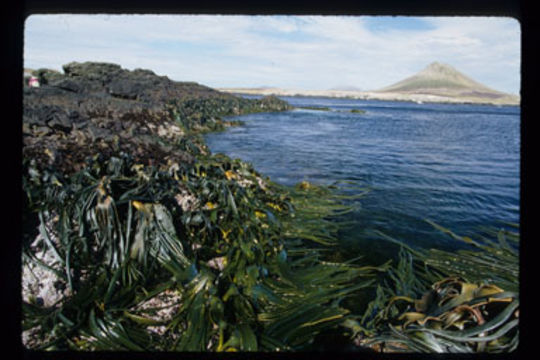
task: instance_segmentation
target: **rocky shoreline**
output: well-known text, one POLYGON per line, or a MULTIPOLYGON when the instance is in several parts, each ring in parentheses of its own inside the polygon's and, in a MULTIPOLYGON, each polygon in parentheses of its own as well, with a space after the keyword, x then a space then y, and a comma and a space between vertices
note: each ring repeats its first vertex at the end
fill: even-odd
MULTIPOLYGON (((230 126, 238 126, 241 122, 222 120, 222 116, 237 115, 256 112, 290 110, 292 106, 274 97, 267 97, 260 100, 249 100, 222 93, 195 83, 174 82, 165 77, 155 75, 152 71, 139 69, 128 71, 115 64, 87 62, 65 64, 63 74, 43 68, 33 72, 40 82, 40 87, 29 87, 26 78, 23 92, 23 140, 24 186, 29 196, 23 198, 23 254, 25 259, 22 274, 22 298, 24 303, 44 309, 58 309, 61 304, 74 295, 62 273, 65 265, 59 254, 63 245, 58 230, 59 217, 51 205, 45 205, 42 192, 47 185, 63 187, 71 176, 89 167, 129 156, 134 173, 144 177, 144 169, 153 168, 169 171, 173 169, 194 169, 198 156, 207 156, 209 152, 200 135, 209 131, 220 131, 230 126), (40 194, 30 194, 33 190, 40 194)), ((180 188, 175 200, 184 213, 201 207, 199 195, 190 193, 186 188, 180 188)), ((40 326, 23 331, 23 344, 30 348, 38 348, 53 338, 47 334, 38 335, 40 326)), ((263 179, 256 177, 256 183, 264 187, 263 179)))
MULTIPOLYGON (((516 325, 518 321, 517 254, 509 243, 520 241, 516 234, 498 233, 499 247, 464 254, 403 252, 398 265, 365 266, 361 258, 343 262, 336 247, 341 215, 352 210, 335 188, 316 186, 305 181, 292 188, 277 185, 244 162, 209 153, 201 134, 240 124, 223 120, 224 116, 293 109, 289 104, 273 96, 255 100, 233 96, 193 83, 176 82, 147 70, 128 71, 115 64, 86 62, 65 64, 63 74, 43 69, 35 71, 41 86, 23 88, 23 136, 22 331, 23 346, 32 350, 135 351, 301 351, 309 350, 392 351, 511 351, 517 347, 516 325), (498 268, 485 267, 485 255, 498 257, 498 268), (414 273, 412 256, 424 263, 424 272, 414 273), (368 303, 363 314, 353 313, 356 303, 368 303), (473 335, 463 338, 463 328, 473 335), (460 276, 450 276, 450 270, 459 272, 460 276), (488 335, 496 340, 485 344, 488 335)), ((470 241, 444 230, 459 240, 470 241)))
MULTIPOLYGON (((290 109, 289 105, 278 99, 270 97, 256 101, 242 99, 193 83, 174 82, 165 77, 158 76, 148 70, 125 70, 114 64, 92 63, 72 63, 64 66, 64 74, 38 69, 41 86, 37 88, 25 87, 23 97, 23 156, 34 159, 38 163, 57 167, 68 173, 78 169, 85 158, 98 150, 105 157, 125 150, 135 155, 142 163, 193 162, 193 156, 187 152, 160 145, 155 141, 159 139, 172 143, 180 139, 188 132, 218 131, 231 124, 223 121, 220 116, 263 111, 280 111, 290 109)), ((200 151, 205 151, 200 143, 200 151)))
POLYGON ((225 116, 293 109, 287 103, 273 96, 252 100, 236 97, 193 83, 175 82, 146 70, 128 71, 113 63, 66 63, 63 74, 41 68, 34 72, 41 86, 23 88, 23 201, 22 268, 23 346, 35 350, 102 350, 231 351, 264 349, 274 351, 300 349, 310 345, 319 331, 336 328, 336 320, 348 313, 336 300, 368 283, 377 270, 348 265, 325 264, 317 250, 299 247, 298 240, 329 245, 338 226, 330 221, 333 213, 344 209, 329 191, 306 183, 292 190, 280 187, 256 172, 249 164, 209 152, 200 134, 209 131, 219 131, 239 123, 221 119, 225 116), (309 328, 277 325, 288 318, 274 317, 273 313, 287 313, 308 305, 311 311, 304 320, 317 325, 309 328), (305 334, 289 342, 290 332, 305 334), (319 280, 306 287, 306 277, 319 280), (279 299, 285 295, 290 299, 284 304, 279 299), (343 289, 336 294, 335 285, 343 289))

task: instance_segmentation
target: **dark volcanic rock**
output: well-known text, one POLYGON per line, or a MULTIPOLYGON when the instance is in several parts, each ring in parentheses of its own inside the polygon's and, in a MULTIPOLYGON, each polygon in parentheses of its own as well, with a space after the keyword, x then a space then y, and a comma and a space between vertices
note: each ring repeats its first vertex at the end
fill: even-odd
POLYGON ((144 92, 145 84, 141 82, 134 82, 127 79, 123 80, 118 80, 112 83, 108 88, 109 92, 112 96, 118 97, 126 99, 137 99, 138 95, 144 92))
POLYGON ((59 79, 55 80, 57 81, 52 81, 48 82, 50 85, 60 89, 69 91, 74 92, 82 92, 84 87, 78 82, 72 80, 67 78, 63 78, 59 79))
POLYGON ((86 157, 100 153, 106 156, 113 156, 123 151, 132 155, 141 163, 168 166, 173 162, 193 162, 193 156, 175 148, 174 144, 181 140, 186 131, 213 130, 218 129, 218 117, 226 115, 236 115, 248 112, 286 110, 291 107, 285 102, 273 97, 256 100, 238 98, 192 82, 176 82, 147 70, 137 69, 133 71, 126 70, 115 64, 90 62, 80 63, 73 62, 63 66, 64 74, 45 69, 38 72, 43 86, 36 88, 23 88, 23 157, 36 159, 37 166, 52 166, 68 173, 78 170, 83 164, 86 157))
POLYGON ((68 76, 73 77, 82 77, 86 78, 90 80, 97 80, 102 81, 105 79, 110 79, 115 77, 118 73, 122 72, 122 68, 118 65, 109 63, 87 62, 83 63, 72 62, 63 66, 64 73, 68 76))

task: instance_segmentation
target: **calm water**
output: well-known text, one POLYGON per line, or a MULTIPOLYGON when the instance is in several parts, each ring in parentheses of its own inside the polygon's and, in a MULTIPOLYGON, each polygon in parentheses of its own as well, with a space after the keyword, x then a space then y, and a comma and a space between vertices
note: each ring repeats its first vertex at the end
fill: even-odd
POLYGON ((220 133, 207 135, 206 141, 213 153, 223 153, 252 163, 256 169, 278 183, 292 185, 303 180, 321 184, 330 184, 338 180, 351 180, 372 190, 359 201, 361 208, 348 217, 356 224, 341 235, 342 248, 352 255, 360 251, 383 256, 388 248, 388 243, 376 240, 371 230, 380 230, 416 247, 436 247, 450 249, 462 246, 434 229, 422 219, 429 219, 462 235, 478 234, 482 226, 504 227, 501 221, 519 222, 520 107, 501 107, 482 105, 417 104, 413 103, 321 98, 283 97, 293 105, 330 107, 334 112, 298 109, 289 112, 253 114, 240 117, 246 124, 220 133), (364 109, 366 114, 351 114, 349 109, 364 109))

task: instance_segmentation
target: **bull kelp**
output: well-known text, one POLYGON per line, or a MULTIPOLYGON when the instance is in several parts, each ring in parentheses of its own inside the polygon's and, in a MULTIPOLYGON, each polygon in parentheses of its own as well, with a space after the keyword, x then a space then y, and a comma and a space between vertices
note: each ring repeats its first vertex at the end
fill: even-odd
MULTIPOLYGON (((210 131, 220 131, 243 123, 225 120, 222 116, 293 109, 278 98, 242 99, 193 83, 175 82, 142 69, 128 71, 110 63, 71 63, 64 66, 64 74, 42 70, 37 71, 43 86, 24 90, 23 143, 23 343, 32 350, 213 351, 297 351, 319 349, 321 338, 343 339, 356 350, 493 352, 514 350, 518 342, 517 233, 503 230, 475 240, 457 235, 435 224, 445 235, 470 244, 473 249, 451 253, 438 250, 414 250, 402 245, 399 263, 383 262, 374 266, 362 257, 343 261, 338 253, 340 231, 348 226, 344 215, 354 210, 354 200, 368 191, 351 182, 322 186, 303 181, 293 187, 280 186, 256 171, 251 164, 208 151, 201 134, 210 131)), ((381 238, 400 243, 381 233, 381 238)))
POLYGON ((325 261, 318 248, 306 248, 305 240, 325 244, 336 239, 322 220, 317 228, 315 220, 331 217, 333 212, 344 210, 328 191, 326 200, 328 207, 310 207, 305 198, 318 197, 324 189, 314 186, 302 187, 289 191, 262 179, 250 165, 221 156, 202 158, 194 167, 163 170, 139 165, 126 155, 105 160, 90 159, 84 170, 61 180, 58 175, 33 169, 25 184, 31 208, 38 209, 40 234, 32 244, 26 244, 24 259, 35 266, 45 266, 56 275, 56 283, 65 287, 68 294, 50 307, 39 306, 34 298, 24 304, 24 329, 33 329, 45 337, 38 347, 43 349, 142 350, 215 351, 240 350, 298 350, 309 344, 315 334, 343 323, 350 311, 338 304, 342 299, 372 284, 379 268, 325 261), (54 260, 45 265, 36 255, 39 251, 51 253, 54 260), (168 307, 167 316, 158 315, 168 307), (305 205, 297 211, 299 201, 305 205), (186 203, 191 196, 195 203, 186 203), (299 226, 304 222, 310 227, 299 226))
MULTIPOLYGON (((398 267, 388 272, 388 280, 378 285, 376 299, 371 302, 361 321, 364 327, 357 339, 358 343, 385 351, 396 352, 448 352, 452 353, 487 352, 508 352, 516 349, 519 342, 519 250, 519 233, 503 229, 497 231, 487 230, 485 235, 479 235, 477 240, 458 235, 435 223, 428 221, 435 227, 455 239, 472 245, 472 249, 460 250, 455 253, 434 249, 420 251, 412 249, 380 232, 381 237, 401 245, 398 267)), ((516 228, 518 224, 509 224, 516 228)))

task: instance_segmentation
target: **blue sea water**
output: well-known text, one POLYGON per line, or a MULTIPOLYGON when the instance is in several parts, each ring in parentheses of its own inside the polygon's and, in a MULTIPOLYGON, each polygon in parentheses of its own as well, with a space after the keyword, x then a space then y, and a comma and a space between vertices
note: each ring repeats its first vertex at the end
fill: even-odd
POLYGON ((358 200, 359 209, 347 217, 354 224, 340 235, 342 248, 349 254, 364 253, 384 256, 390 244, 377 240, 374 230, 381 231, 414 247, 456 249, 467 246, 441 233, 423 219, 428 219, 461 235, 474 236, 485 227, 497 228, 505 227, 504 222, 519 223, 520 155, 520 108, 516 106, 500 106, 461 104, 421 104, 402 102, 322 98, 282 97, 296 107, 308 106, 329 107, 332 111, 297 109, 285 112, 252 114, 234 118, 245 122, 245 126, 231 128, 224 132, 206 135, 206 141, 212 153, 220 153, 252 163, 258 171, 280 184, 293 185, 304 180, 319 184, 329 184, 341 180, 352 181, 371 189, 367 195, 358 200), (365 114, 351 114, 350 109, 365 109, 365 114))

